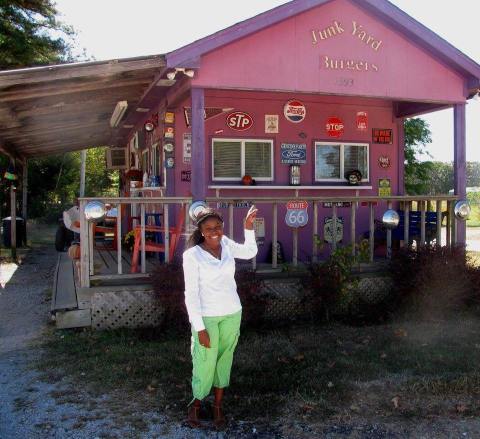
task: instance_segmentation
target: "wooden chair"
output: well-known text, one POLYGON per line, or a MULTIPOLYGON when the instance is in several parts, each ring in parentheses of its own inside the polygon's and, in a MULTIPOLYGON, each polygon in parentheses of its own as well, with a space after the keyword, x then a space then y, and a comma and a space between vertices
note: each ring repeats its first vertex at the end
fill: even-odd
MULTIPOLYGON (((168 229, 170 241, 169 248, 170 261, 173 257, 181 235, 185 220, 185 208, 182 204, 180 208, 180 212, 175 226, 168 229)), ((141 251, 141 227, 137 226, 134 230, 135 241, 134 242, 134 249, 132 254, 131 267, 131 273, 137 273, 139 269, 139 259, 141 251)), ((165 244, 145 239, 145 251, 165 253, 165 244)), ((153 232, 156 234, 161 233, 165 234, 166 231, 164 227, 149 225, 145 225, 145 232, 153 232)))
POLYGON ((117 250, 117 222, 115 217, 108 218, 112 224, 109 226, 100 226, 95 223, 93 227, 94 241, 94 245, 95 249, 100 250, 117 250))

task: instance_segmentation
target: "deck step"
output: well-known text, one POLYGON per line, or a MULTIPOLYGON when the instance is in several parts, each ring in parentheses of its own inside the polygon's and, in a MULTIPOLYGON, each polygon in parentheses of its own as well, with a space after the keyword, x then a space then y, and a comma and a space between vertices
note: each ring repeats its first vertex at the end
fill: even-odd
POLYGON ((63 311, 56 311, 56 325, 58 329, 76 328, 83 327, 90 327, 92 323, 91 320, 91 309, 81 309, 83 310, 63 311))
POLYGON ((67 253, 59 253, 59 255, 54 280, 54 285, 53 298, 51 307, 51 311, 75 309, 78 307, 76 289, 74 268, 72 260, 68 257, 67 253))

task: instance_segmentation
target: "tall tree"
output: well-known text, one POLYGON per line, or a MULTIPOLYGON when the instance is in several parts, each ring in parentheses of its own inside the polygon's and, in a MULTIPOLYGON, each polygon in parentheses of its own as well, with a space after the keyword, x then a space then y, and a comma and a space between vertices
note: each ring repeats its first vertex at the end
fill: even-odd
POLYGON ((73 60, 71 49, 74 35, 74 30, 57 19, 58 12, 52 0, 0 0, 0 69, 8 69, 63 62, 73 60))
POLYGON ((432 161, 427 161, 422 162, 418 158, 419 153, 429 155, 427 148, 427 144, 431 143, 431 132, 428 124, 425 120, 418 118, 406 119, 404 124, 405 140, 405 189, 407 193, 412 195, 417 194, 426 194, 429 190, 429 176, 432 171, 432 161))

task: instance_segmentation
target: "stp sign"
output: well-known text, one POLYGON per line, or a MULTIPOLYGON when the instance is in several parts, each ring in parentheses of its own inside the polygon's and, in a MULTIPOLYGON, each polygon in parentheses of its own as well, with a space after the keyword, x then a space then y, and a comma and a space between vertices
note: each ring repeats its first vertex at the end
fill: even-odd
POLYGON ((239 131, 243 131, 247 130, 252 127, 253 123, 252 117, 248 114, 244 112, 234 112, 227 115, 226 121, 229 128, 239 131))
POLYGON ((341 136, 343 134, 344 130, 344 124, 343 122, 340 118, 336 117, 331 117, 327 119, 325 127, 328 135, 331 137, 337 138, 341 136))
POLYGON ((287 208, 285 219, 286 225, 290 227, 296 228, 303 227, 308 223, 308 212, 307 214, 308 203, 305 201, 298 201, 289 201, 286 206, 287 208))

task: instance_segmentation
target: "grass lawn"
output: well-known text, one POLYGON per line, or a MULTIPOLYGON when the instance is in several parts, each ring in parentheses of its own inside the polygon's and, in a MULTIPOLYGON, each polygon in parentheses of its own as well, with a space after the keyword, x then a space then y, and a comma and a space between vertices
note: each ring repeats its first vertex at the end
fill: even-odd
MULTIPOLYGON (((228 412, 234 421, 263 422, 273 425, 297 420, 313 424, 327 420, 358 419, 376 421, 434 419, 438 417, 471 418, 480 416, 480 319, 469 316, 459 316, 449 321, 422 323, 397 323, 383 326, 353 327, 338 325, 304 325, 272 329, 243 331, 236 353, 231 385, 226 396, 228 412)), ((123 330, 114 332, 66 331, 53 333, 45 343, 45 353, 38 365, 45 379, 56 381, 66 376, 74 385, 94 395, 115 394, 109 409, 125 419, 134 407, 166 413, 173 420, 183 420, 186 406, 191 398, 189 338, 187 333, 159 333, 153 330, 123 330)), ((72 394, 57 395, 59 402, 68 402, 72 394)), ((141 416, 136 422, 142 424, 141 416)))

